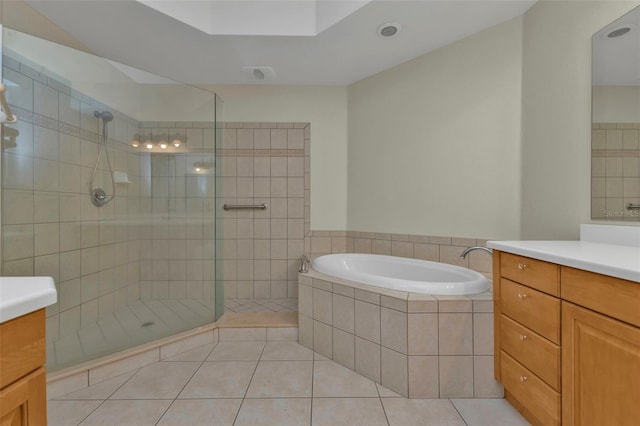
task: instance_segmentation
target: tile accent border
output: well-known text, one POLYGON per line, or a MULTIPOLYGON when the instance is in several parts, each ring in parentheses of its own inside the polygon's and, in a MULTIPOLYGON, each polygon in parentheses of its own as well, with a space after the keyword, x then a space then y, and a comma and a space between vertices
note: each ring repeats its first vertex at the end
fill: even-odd
POLYGON ((406 397, 415 398, 503 398, 503 387, 493 378, 493 298, 490 292, 469 296, 431 296, 378 288, 348 281, 311 271, 306 274, 299 274, 299 343, 330 359, 371 379, 406 397))

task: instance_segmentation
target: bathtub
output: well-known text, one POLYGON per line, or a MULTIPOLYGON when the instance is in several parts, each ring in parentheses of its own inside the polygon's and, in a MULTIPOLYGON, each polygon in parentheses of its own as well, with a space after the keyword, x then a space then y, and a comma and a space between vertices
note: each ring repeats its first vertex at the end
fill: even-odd
POLYGON ((481 293, 489 289, 490 285, 488 280, 481 274, 469 269, 453 265, 423 260, 380 255, 364 254, 333 254, 317 257, 312 263, 312 268, 317 272, 355 282, 406 292, 435 295, 465 295, 481 293))

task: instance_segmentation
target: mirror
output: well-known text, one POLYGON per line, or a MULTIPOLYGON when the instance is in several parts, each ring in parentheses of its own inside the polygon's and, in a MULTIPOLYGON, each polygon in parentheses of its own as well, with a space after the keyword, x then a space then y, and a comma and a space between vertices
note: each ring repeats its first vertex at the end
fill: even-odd
POLYGON ((625 221, 640 222, 640 6, 600 30, 592 38, 593 53, 592 58, 592 143, 591 187, 591 216, 592 220, 625 221))

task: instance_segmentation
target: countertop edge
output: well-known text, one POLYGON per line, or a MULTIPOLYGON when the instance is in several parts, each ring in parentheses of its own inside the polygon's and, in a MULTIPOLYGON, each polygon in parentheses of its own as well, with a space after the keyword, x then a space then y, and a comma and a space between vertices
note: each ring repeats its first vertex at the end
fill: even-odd
MULTIPOLYGON (((529 257, 570 267, 610 276, 640 283, 640 257, 638 264, 638 269, 634 269, 612 263, 597 262, 592 259, 582 258, 577 254, 572 256, 561 252, 567 250, 566 243, 575 243, 577 249, 583 242, 579 241, 547 241, 551 245, 554 243, 564 243, 566 247, 558 247, 556 250, 548 248, 544 249, 539 246, 544 241, 489 241, 486 245, 490 248, 510 253, 529 257), (539 245, 538 247, 528 246, 527 243, 539 245)), ((607 248, 608 244, 588 243, 592 246, 602 246, 603 251, 607 248)), ((635 250, 639 250, 634 247, 624 247, 624 249, 635 250)))

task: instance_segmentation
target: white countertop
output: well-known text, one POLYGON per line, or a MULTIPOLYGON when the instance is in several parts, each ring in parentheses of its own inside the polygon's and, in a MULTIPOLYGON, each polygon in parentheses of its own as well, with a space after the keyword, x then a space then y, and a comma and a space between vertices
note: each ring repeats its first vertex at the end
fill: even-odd
POLYGON ((487 247, 498 250, 550 262, 633 281, 640 283, 640 248, 629 246, 608 244, 583 241, 488 241, 487 247))
POLYGON ((57 294, 54 280, 50 277, 0 277, 0 323, 10 320, 56 303, 57 299, 57 294))

